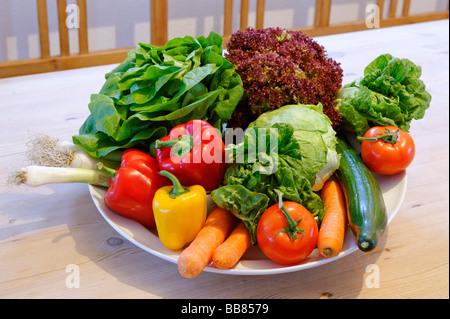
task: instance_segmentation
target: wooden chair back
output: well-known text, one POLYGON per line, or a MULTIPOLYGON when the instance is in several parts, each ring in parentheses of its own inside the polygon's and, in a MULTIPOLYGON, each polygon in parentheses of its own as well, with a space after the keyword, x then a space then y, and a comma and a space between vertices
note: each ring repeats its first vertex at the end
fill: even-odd
MULTIPOLYGON (((0 62, 0 78, 70 69, 118 63, 124 60, 128 51, 134 47, 121 48, 99 51, 90 51, 88 44, 88 34, 86 0, 76 0, 76 6, 79 19, 79 24, 76 29, 78 36, 78 42, 79 48, 78 52, 71 53, 69 42, 69 29, 66 22, 67 16, 66 7, 67 9, 67 0, 57 0, 57 13, 59 40, 59 47, 60 51, 59 55, 50 55, 50 47, 47 8, 47 0, 37 0, 37 12, 39 33, 40 51, 40 58, 34 58, 0 62)), ((167 27, 168 23, 167 16, 167 0, 150 0, 150 13, 151 35, 152 43, 156 45, 163 45, 167 40, 167 27)))
MULTIPOLYGON (((310 27, 297 27, 293 30, 299 30, 312 37, 366 30, 370 28, 366 23, 366 21, 357 21, 335 24, 330 24, 330 18, 332 10, 332 0, 316 0, 314 26, 310 27)), ((411 15, 410 12, 411 0, 403 0, 403 5, 401 9, 401 15, 397 17, 398 0, 390 0, 387 18, 383 16, 385 5, 385 0, 377 0, 376 6, 377 4, 379 15, 379 24, 377 27, 381 28, 436 20, 447 19, 449 18, 449 8, 448 3, 446 10, 420 14, 411 15)))
MULTIPOLYGON (((228 43, 232 33, 236 30, 232 30, 233 10, 233 0, 224 0, 224 19, 223 34, 224 44, 228 43)), ((249 9, 249 0, 240 0, 240 19, 239 30, 244 31, 249 25, 248 21, 249 9)), ((256 14, 255 29, 263 29, 264 25, 265 0, 256 0, 256 14)))
MULTIPOLYGON (((29 74, 39 73, 101 65, 119 63, 125 58, 127 53, 132 47, 90 52, 88 44, 88 34, 86 0, 76 0, 79 18, 78 37, 79 52, 71 53, 69 42, 69 32, 66 22, 67 16, 66 12, 67 4, 66 0, 57 0, 57 7, 60 49, 60 54, 55 56, 50 55, 50 48, 47 9, 47 0, 36 0, 39 30, 40 48, 40 58, 0 62, 0 78, 29 74)), ((337 24, 330 24, 330 18, 332 10, 332 0, 316 0, 314 25, 310 27, 295 27, 294 30, 300 30, 312 37, 363 30, 368 28, 365 21, 360 21, 337 24)), ((449 18, 448 6, 446 11, 414 15, 409 15, 411 0, 403 0, 402 14, 400 18, 396 16, 398 0, 389 0, 389 13, 387 17, 380 16, 380 27, 384 27, 449 18)), ((168 39, 168 0, 150 0, 150 13, 151 43, 155 45, 163 45, 168 39)), ((224 10, 223 36, 225 45, 234 31, 232 27, 233 23, 233 8, 234 0, 223 0, 224 10)), ((239 30, 243 31, 248 27, 249 5, 249 0, 240 0, 240 17, 239 30)), ((255 27, 259 29, 264 27, 265 0, 256 0, 256 16, 255 27)), ((377 4, 380 12, 384 12, 385 0, 378 0, 377 4)))

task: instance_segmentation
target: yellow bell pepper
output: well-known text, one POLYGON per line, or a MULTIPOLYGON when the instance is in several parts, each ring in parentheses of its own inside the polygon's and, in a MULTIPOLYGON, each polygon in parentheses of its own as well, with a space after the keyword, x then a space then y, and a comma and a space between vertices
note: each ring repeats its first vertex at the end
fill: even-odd
POLYGON ((174 250, 181 249, 187 244, 194 240, 197 234, 205 223, 207 215, 207 198, 205 189, 199 185, 195 185, 188 187, 184 187, 175 176, 167 171, 161 171, 160 175, 167 177, 172 180, 173 186, 165 186, 158 189, 155 193, 152 205, 157 229, 160 240, 167 248, 174 250))

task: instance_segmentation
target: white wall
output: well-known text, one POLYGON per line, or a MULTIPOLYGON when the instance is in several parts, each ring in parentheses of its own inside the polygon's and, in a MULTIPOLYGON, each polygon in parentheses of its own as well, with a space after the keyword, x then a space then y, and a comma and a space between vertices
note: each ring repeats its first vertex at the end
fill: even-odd
MULTIPOLYGON (((118 47, 132 47, 138 42, 150 42, 150 26, 149 21, 150 9, 149 0, 88 0, 88 34, 90 50, 100 50, 118 47)), ((36 7, 36 0, 0 0, 0 61, 40 57, 36 7)), ((223 29, 223 0, 169 0, 169 38, 180 36, 207 34, 212 30, 222 35, 223 29)), ((314 18, 314 8, 315 0, 266 0, 265 27, 272 27, 277 26, 285 28, 307 26, 311 26, 314 18)), ((331 16, 331 23, 335 23, 365 19, 365 8, 367 4, 376 3, 376 0, 334 0, 331 16)), ((59 45, 56 6, 56 0, 48 0, 48 8, 51 54, 55 55, 59 54, 59 45)), ((444 10, 447 5, 447 0, 412 0, 411 13, 420 13, 433 11, 437 9, 444 10)), ((233 32, 239 28, 239 18, 240 0, 235 0, 234 9, 233 32)), ((78 52, 77 34, 75 30, 70 30, 70 44, 72 52, 78 52)), ((256 0, 250 0, 250 7, 249 24, 254 27, 255 21, 256 0)), ((388 8, 389 1, 385 2, 385 15, 388 8)), ((401 10, 402 0, 399 0, 399 15, 401 10)), ((68 4, 75 3, 75 0, 68 0, 68 4)))

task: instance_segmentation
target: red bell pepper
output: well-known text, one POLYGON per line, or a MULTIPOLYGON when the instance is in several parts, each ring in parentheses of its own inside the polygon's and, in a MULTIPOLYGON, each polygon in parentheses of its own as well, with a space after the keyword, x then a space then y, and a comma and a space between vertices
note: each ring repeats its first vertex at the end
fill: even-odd
POLYGON ((172 184, 169 179, 160 175, 157 160, 148 154, 138 149, 128 149, 123 152, 120 165, 116 170, 100 165, 99 169, 103 170, 112 176, 109 181, 109 187, 104 197, 105 204, 113 211, 125 217, 129 218, 138 222, 145 226, 152 228, 156 227, 153 211, 152 204, 155 192, 160 188, 172 184))
POLYGON ((168 171, 177 177, 181 184, 185 186, 200 185, 204 187, 206 191, 211 191, 217 188, 222 181, 226 166, 226 158, 225 147, 221 135, 215 128, 205 121, 201 120, 192 120, 187 123, 176 126, 170 131, 169 135, 157 141, 155 145, 156 151, 156 157, 160 170, 164 170, 168 171))

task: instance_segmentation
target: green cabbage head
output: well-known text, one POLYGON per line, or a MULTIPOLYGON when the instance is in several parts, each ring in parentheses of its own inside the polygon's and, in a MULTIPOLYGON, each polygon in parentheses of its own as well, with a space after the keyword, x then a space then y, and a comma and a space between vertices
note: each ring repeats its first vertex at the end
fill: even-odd
POLYGON ((310 105, 300 104, 286 105, 278 109, 264 113, 248 126, 250 127, 262 127, 269 128, 276 123, 286 123, 290 125, 294 128, 294 132, 293 136, 300 145, 302 170, 306 178, 310 181, 313 191, 319 191, 327 179, 339 168, 340 156, 335 149, 336 141, 336 132, 333 130, 331 121, 323 112, 323 107, 320 103, 316 105, 310 105))

